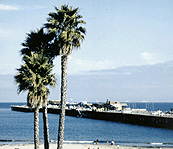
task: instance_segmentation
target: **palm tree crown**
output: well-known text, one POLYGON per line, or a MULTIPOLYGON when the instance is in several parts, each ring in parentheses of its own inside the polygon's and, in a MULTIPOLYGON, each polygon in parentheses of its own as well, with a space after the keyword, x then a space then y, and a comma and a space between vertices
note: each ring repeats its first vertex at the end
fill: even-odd
POLYGON ((24 55, 30 55, 32 50, 33 53, 39 53, 43 52, 43 54, 45 57, 49 57, 50 58, 50 62, 54 57, 54 54, 52 48, 53 48, 52 41, 55 35, 54 33, 48 33, 50 34, 45 33, 43 28, 39 29, 36 30, 38 31, 31 31, 31 32, 27 34, 27 37, 24 43, 22 43, 23 48, 24 47, 21 51, 21 54, 24 55), (41 50, 44 49, 43 51, 41 50))
MULTIPOLYGON (((18 85, 18 93, 28 90, 28 97, 30 94, 30 97, 38 97, 45 96, 49 93, 49 89, 45 86, 48 86, 46 85, 55 86, 55 79, 56 79, 54 74, 51 74, 53 64, 49 64, 49 58, 43 56, 43 52, 41 53, 40 54, 31 52, 30 56, 26 55, 23 58, 23 59, 25 63, 21 66, 22 67, 16 70, 18 70, 18 74, 15 76, 15 80, 18 85)), ((33 101, 29 101, 29 103, 33 106, 31 107, 36 107, 34 106, 38 105, 39 101, 40 98, 37 98, 37 100, 32 100, 32 99, 34 98, 28 98, 28 100, 31 100, 33 101)))
POLYGON ((83 17, 80 15, 78 15, 78 8, 72 9, 74 8, 67 6, 69 5, 61 5, 61 9, 59 9, 56 7, 55 6, 56 12, 57 13, 51 12, 53 13, 49 13, 48 23, 46 24, 45 25, 46 29, 47 27, 50 33, 55 33, 54 44, 55 48, 57 49, 55 54, 58 55, 67 55, 71 54, 73 48, 78 48, 80 47, 80 43, 84 40, 84 35, 86 32, 85 28, 79 25, 81 25, 87 23, 80 19, 83 17))

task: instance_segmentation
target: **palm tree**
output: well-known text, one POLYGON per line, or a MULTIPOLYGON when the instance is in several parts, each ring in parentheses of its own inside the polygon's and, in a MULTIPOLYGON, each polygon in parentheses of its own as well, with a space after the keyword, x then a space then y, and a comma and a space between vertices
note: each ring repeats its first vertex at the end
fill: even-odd
POLYGON ((55 56, 60 55, 61 57, 61 110, 59 123, 58 136, 58 149, 62 149, 63 147, 64 132, 65 112, 66 101, 67 81, 67 62, 68 54, 69 56, 72 52, 73 47, 74 48, 78 49, 80 47, 80 43, 83 41, 86 30, 81 26, 79 26, 86 23, 82 20, 81 21, 82 16, 77 14, 79 13, 78 12, 79 8, 74 8, 70 7, 67 5, 61 5, 61 9, 56 8, 55 6, 56 12, 49 13, 48 23, 44 25, 52 35, 53 32, 56 35, 54 39, 54 51, 55 56))
MULTIPOLYGON (((23 43, 22 44, 24 48, 21 50, 21 54, 24 55, 30 55, 32 50, 33 53, 39 53, 43 52, 43 54, 45 57, 49 57, 49 63, 52 64, 53 62, 54 54, 52 48, 53 47, 51 43, 55 35, 54 33, 47 34, 45 33, 43 28, 39 29, 41 30, 37 29, 37 31, 31 31, 31 33, 27 34, 27 37, 25 42, 23 43)), ((43 117, 44 135, 44 147, 45 149, 49 149, 49 130, 48 123, 47 106, 47 96, 43 96, 45 97, 44 103, 42 104, 43 110, 43 117)))
POLYGON ((54 74, 51 74, 53 66, 53 64, 49 64, 49 58, 45 57, 42 51, 40 54, 31 52, 30 55, 31 56, 26 55, 23 57, 23 61, 26 62, 20 67, 22 68, 17 69, 18 72, 16 76, 14 77, 17 85, 18 85, 18 93, 22 92, 23 91, 28 91, 27 102, 28 106, 32 107, 30 108, 35 108, 34 117, 34 141, 35 149, 39 149, 39 110, 43 103, 44 103, 49 92, 49 90, 46 86, 48 85, 53 86, 55 86, 55 81, 56 79, 54 74))

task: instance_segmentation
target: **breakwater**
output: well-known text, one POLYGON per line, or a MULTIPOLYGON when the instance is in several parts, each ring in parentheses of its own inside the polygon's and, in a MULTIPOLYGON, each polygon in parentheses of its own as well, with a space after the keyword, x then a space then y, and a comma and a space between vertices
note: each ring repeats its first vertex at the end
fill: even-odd
MULTIPOLYGON (((94 119, 104 120, 117 122, 124 123, 139 125, 147 126, 152 127, 164 128, 169 129, 173 129, 173 119, 172 115, 166 116, 159 115, 155 115, 140 113, 124 113, 121 111, 101 111, 82 109, 66 109, 66 115, 71 116, 87 118, 94 119)), ((28 112, 34 112, 34 109, 32 109, 26 106, 11 106, 11 109, 15 111, 28 112)), ((48 113, 57 114, 61 113, 59 108, 49 107, 48 108, 48 113)), ((40 112, 42 112, 42 109, 40 109, 40 112)))

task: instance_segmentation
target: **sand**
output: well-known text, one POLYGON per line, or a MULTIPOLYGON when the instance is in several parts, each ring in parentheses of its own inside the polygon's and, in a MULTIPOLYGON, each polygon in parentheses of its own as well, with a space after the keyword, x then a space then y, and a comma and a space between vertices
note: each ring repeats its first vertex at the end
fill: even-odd
MULTIPOLYGON (((136 147, 120 146, 116 145, 104 144, 64 144, 63 149, 145 149, 147 148, 136 147)), ((32 144, 22 144, 18 145, 0 145, 0 149, 34 149, 34 145, 32 144)), ((57 144, 50 144, 50 149, 57 149, 57 144)), ((44 145, 42 144, 40 144, 40 148, 38 149, 44 149, 44 145)), ((157 148, 151 147, 153 148, 151 149, 159 149, 157 148)), ((166 149, 165 147, 164 149, 166 149)), ((171 149, 170 147, 169 149, 171 149)))

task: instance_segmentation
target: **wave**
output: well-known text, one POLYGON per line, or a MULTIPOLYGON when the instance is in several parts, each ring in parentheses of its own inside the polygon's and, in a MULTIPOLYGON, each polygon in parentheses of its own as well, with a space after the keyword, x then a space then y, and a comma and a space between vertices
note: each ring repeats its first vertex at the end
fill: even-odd
MULTIPOLYGON (((140 147, 154 147, 158 148, 160 147, 164 148, 169 147, 167 148, 173 147, 173 143, 169 143, 153 142, 138 142, 122 141, 116 141, 112 140, 110 141, 106 140, 108 141, 102 141, 96 140, 94 141, 64 141, 65 144, 96 144, 94 143, 103 144, 111 144, 123 146, 140 147)), ((4 144, 22 144, 20 143, 29 144, 34 143, 34 140, 16 140, 0 139, 0 143, 1 145, 4 144)), ((57 143, 57 140, 50 140, 50 143, 57 143)), ((40 143, 43 143, 44 141, 45 140, 40 140, 40 143)))

